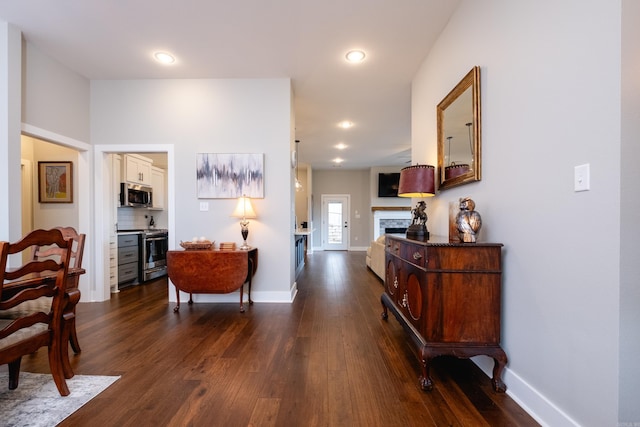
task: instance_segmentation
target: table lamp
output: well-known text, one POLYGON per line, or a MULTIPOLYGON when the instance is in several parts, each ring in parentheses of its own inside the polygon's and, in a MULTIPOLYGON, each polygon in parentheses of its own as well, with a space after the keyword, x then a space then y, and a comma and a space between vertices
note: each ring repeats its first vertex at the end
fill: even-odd
POLYGON ((243 245, 238 249, 242 250, 248 250, 252 248, 247 243, 248 231, 249 233, 248 227, 249 223, 248 219, 257 217, 249 198, 244 195, 238 199, 238 203, 232 215, 230 216, 234 217, 241 218, 240 223, 241 229, 241 233, 244 241, 243 245))
MULTIPOLYGON (((398 192, 398 196, 403 197, 421 198, 422 197, 431 197, 435 195, 435 169, 433 165, 417 165, 401 168, 398 192)), ((429 239, 429 233, 426 226, 427 219, 426 208, 426 202, 420 200, 412 212, 412 222, 407 229, 406 234, 406 238, 419 239, 429 239)))

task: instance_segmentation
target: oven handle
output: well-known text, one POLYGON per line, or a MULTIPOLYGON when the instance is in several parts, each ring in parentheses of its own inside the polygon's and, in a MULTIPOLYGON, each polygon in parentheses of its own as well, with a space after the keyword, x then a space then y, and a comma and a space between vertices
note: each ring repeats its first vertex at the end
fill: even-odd
POLYGON ((168 238, 165 236, 162 236, 158 237, 145 237, 144 240, 147 241, 156 241, 165 240, 168 238))

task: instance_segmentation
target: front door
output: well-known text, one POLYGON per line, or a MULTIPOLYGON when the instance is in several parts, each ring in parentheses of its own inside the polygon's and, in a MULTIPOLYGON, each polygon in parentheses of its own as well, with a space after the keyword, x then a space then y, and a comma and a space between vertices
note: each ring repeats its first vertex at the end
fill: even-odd
POLYGON ((323 250, 347 250, 348 246, 349 226, 348 222, 349 202, 349 195, 322 195, 322 228, 323 250))

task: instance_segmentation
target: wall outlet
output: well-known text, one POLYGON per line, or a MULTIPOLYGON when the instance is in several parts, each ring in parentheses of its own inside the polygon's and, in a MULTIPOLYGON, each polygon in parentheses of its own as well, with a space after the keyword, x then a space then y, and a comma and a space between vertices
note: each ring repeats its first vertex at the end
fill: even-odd
POLYGON ((200 211, 208 211, 209 209, 209 203, 207 202, 200 202, 200 211))

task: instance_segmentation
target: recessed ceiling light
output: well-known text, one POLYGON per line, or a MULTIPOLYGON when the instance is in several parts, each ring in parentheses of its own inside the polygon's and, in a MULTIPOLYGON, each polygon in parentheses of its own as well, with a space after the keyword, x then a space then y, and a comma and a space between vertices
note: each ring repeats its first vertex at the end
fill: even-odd
POLYGON ((334 161, 333 162, 337 164, 342 164, 340 163, 344 162, 344 159, 340 158, 336 158, 332 160, 334 161))
POLYGON ((352 63, 359 63, 363 61, 365 57, 366 56, 364 51, 360 50, 352 50, 348 52, 345 56, 347 60, 348 61, 352 63))
POLYGON ((154 58, 159 62, 165 64, 171 64, 175 62, 175 58, 170 54, 166 52, 158 52, 154 53, 154 58))
POLYGON ((338 126, 344 129, 348 129, 354 126, 353 122, 346 120, 339 123, 338 126))
POLYGON ((340 143, 336 145, 335 148, 340 149, 338 150, 343 150, 347 148, 347 145, 343 143, 340 143))

